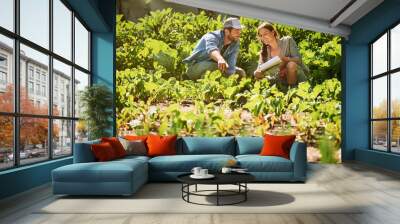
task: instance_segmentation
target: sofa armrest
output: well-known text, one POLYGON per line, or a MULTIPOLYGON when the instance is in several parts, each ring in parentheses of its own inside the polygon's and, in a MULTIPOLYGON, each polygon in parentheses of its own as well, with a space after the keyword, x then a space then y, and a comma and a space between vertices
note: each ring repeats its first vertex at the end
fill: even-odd
POLYGON ((294 168, 293 175, 295 181, 304 181, 306 180, 307 162, 307 149, 306 144, 301 142, 295 141, 292 146, 290 152, 290 159, 293 163, 294 168))
POLYGON ((91 150, 91 145, 100 143, 100 140, 95 140, 93 141, 84 142, 80 143, 76 143, 74 144, 73 163, 78 163, 95 162, 96 160, 91 150))

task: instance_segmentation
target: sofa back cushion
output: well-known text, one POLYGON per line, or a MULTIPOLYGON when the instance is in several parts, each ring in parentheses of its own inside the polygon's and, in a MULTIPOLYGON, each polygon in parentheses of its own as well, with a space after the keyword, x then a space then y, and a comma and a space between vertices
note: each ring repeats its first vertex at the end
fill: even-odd
POLYGON ((236 143, 237 141, 236 148, 236 155, 254 154, 258 154, 260 153, 263 146, 263 142, 264 142, 262 137, 236 137, 236 143))
POLYGON ((94 162, 97 160, 96 159, 92 151, 91 150, 91 145, 94 144, 98 144, 102 141, 98 140, 92 140, 94 141, 90 141, 79 143, 75 143, 74 147, 73 160, 74 163, 81 163, 94 162))
POLYGON ((234 137, 182 137, 181 142, 181 154, 195 155, 198 154, 218 154, 235 155, 235 144, 234 137))

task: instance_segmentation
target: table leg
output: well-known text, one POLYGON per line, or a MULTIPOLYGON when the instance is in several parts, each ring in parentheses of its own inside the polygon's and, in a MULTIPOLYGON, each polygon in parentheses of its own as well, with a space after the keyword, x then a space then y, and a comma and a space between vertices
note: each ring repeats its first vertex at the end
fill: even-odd
POLYGON ((189 200, 190 190, 190 184, 188 184, 187 187, 187 192, 188 190, 187 197, 187 201, 190 202, 189 200))
POLYGON ((245 184, 245 201, 247 201, 247 191, 248 193, 247 185, 247 181, 245 184))
POLYGON ((219 206, 219 184, 217 184, 217 206, 219 206))
POLYGON ((197 186, 197 184, 195 184, 195 192, 197 192, 198 191, 197 186))
POLYGON ((182 182, 181 189, 182 199, 184 199, 184 185, 182 182))

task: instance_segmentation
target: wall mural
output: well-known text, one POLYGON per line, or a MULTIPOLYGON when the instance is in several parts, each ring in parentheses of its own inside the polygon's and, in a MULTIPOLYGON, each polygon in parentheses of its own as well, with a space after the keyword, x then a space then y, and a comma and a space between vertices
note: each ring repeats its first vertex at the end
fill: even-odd
POLYGON ((297 134, 297 139, 308 143, 308 161, 332 163, 340 162, 341 124, 341 38, 337 36, 305 30, 281 24, 271 24, 255 19, 222 14, 193 8, 171 7, 152 9, 144 4, 143 10, 145 14, 138 18, 129 13, 119 4, 119 11, 123 14, 117 15, 117 60, 117 126, 119 135, 130 134, 176 134, 181 136, 261 136, 268 132, 279 134, 297 134))

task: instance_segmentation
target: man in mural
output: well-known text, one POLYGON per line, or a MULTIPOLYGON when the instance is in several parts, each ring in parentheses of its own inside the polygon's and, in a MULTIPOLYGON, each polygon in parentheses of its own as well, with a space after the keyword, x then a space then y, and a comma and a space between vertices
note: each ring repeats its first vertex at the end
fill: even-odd
POLYGON ((196 80, 202 77, 206 71, 213 71, 218 69, 224 74, 228 76, 237 73, 241 77, 246 76, 245 72, 242 68, 236 67, 236 63, 240 45, 239 41, 242 27, 238 18, 231 17, 225 20, 223 29, 207 33, 199 40, 191 55, 183 60, 183 62, 188 64, 187 76, 191 79, 196 80))

